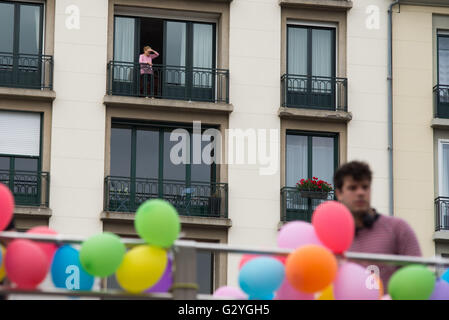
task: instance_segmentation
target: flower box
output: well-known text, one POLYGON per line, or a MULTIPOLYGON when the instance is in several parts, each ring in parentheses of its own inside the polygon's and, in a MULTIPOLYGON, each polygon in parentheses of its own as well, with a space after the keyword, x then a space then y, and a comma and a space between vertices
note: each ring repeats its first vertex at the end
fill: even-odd
POLYGON ((305 191, 299 191, 300 194, 302 198, 321 199, 327 199, 329 193, 327 192, 312 191, 308 191, 304 190, 305 191))

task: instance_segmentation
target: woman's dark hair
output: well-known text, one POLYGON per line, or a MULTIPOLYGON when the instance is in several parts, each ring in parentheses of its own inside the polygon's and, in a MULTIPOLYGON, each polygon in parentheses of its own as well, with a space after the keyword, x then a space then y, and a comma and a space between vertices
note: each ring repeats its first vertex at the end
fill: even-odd
POLYGON ((369 180, 370 183, 372 179, 372 173, 368 164, 364 162, 357 161, 353 161, 345 164, 338 168, 334 176, 334 185, 335 189, 341 189, 343 185, 344 178, 348 176, 352 177, 356 181, 369 180))

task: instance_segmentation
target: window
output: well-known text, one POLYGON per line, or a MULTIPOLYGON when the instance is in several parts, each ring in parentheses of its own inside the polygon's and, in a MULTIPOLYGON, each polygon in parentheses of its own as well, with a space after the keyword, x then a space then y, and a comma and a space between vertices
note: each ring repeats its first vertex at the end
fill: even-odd
POLYGON ((7 111, 0 111, 0 181, 8 186, 13 192, 17 204, 26 205, 40 205, 42 176, 41 169, 41 122, 42 117, 40 113, 17 112, 7 111))
POLYGON ((131 17, 116 15, 114 26, 114 59, 112 91, 116 94, 127 95, 152 96, 166 98, 201 100, 210 100, 214 98, 215 92, 216 28, 215 23, 184 21, 155 18, 131 17), (139 57, 143 49, 148 44, 161 55, 153 60, 152 74, 140 74, 139 57))
POLYGON ((37 4, 0 1, 0 85, 25 84, 40 87, 41 75, 41 59, 43 36, 43 4, 37 4))
POLYGON ((449 33, 443 33, 439 33, 437 38, 438 54, 438 84, 445 85, 449 85, 449 33))
POLYGON ((449 140, 440 139, 439 142, 439 197, 449 197, 449 140))
POLYGON ((294 25, 288 25, 287 28, 287 96, 287 105, 292 106, 303 106, 328 109, 335 107, 336 99, 335 95, 336 85, 341 91, 342 84, 336 83, 336 43, 335 28, 294 25))
POLYGON ((197 280, 199 287, 198 293, 203 294, 213 294, 213 281, 214 259, 214 253, 207 251, 198 251, 197 254, 197 280))

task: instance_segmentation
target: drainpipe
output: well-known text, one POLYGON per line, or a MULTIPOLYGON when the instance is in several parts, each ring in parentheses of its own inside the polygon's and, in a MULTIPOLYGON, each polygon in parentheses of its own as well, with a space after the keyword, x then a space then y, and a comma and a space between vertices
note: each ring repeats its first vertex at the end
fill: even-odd
POLYGON ((388 79, 387 77, 388 83, 388 133, 389 173, 389 215, 392 216, 394 215, 394 195, 393 164, 393 81, 392 58, 392 29, 393 25, 392 20, 392 10, 395 5, 399 4, 400 0, 396 0, 390 4, 388 12, 388 79))

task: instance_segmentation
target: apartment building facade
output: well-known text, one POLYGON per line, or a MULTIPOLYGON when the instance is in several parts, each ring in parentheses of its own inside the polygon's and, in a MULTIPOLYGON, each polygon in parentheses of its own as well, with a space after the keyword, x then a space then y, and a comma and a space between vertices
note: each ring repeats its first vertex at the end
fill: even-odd
MULTIPOLYGON (((42 223, 62 233, 88 236, 105 230, 129 237, 136 236, 133 225, 134 211, 148 198, 163 198, 175 205, 181 216, 183 239, 244 245, 275 246, 277 231, 283 223, 294 220, 310 220, 314 208, 325 199, 303 198, 294 188, 298 180, 315 176, 330 182, 337 165, 353 159, 367 160, 373 169, 373 204, 382 214, 390 214, 389 186, 388 95, 388 11, 391 1, 297 0, 95 0, 58 0, 0 1, 0 181, 9 185, 14 192, 17 204, 15 215, 20 231, 42 223), (170 154, 180 140, 191 146, 199 144, 203 161, 195 162, 195 152, 188 153, 186 163, 174 164, 170 154), (138 57, 147 44, 160 54, 154 59, 151 73, 142 75, 138 57), (266 162, 260 161, 261 150, 274 153, 274 171, 262 173, 266 162), (238 163, 239 134, 244 136, 244 162, 238 163), (216 159, 219 153, 222 162, 204 161, 204 158, 216 159), (170 139, 171 133, 177 129, 176 141, 170 139)), ((440 4, 430 7, 403 5, 393 7, 394 149, 394 214, 407 220, 417 233, 425 255, 444 253, 444 228, 435 233, 435 217, 444 216, 445 174, 445 117, 434 117, 433 97, 445 98, 444 83, 436 81, 440 64, 444 80, 444 29, 449 30, 449 11, 440 4), (441 93, 432 96, 433 83, 441 93)), ((221 285, 237 283, 239 255, 202 253, 198 256, 200 292, 209 293, 221 285)), ((112 278, 106 285, 116 286, 112 278)))

